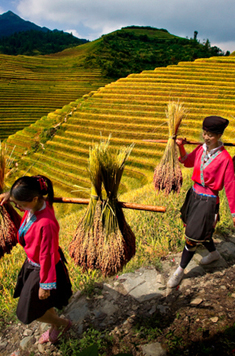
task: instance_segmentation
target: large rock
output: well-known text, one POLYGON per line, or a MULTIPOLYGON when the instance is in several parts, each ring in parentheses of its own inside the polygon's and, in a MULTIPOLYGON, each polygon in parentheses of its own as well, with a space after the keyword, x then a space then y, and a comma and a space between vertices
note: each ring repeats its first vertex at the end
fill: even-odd
POLYGON ((28 350, 36 341, 35 337, 33 336, 28 336, 21 340, 20 345, 20 350, 21 348, 24 352, 24 350, 28 350))
POLYGON ((79 294, 78 298, 74 298, 73 300, 66 309, 66 314, 70 319, 71 320, 77 323, 82 322, 86 317, 90 316, 90 311, 88 302, 85 296, 80 296, 79 294))
POLYGON ((162 275, 154 269, 142 268, 132 273, 128 273, 121 275, 118 279, 124 288, 127 294, 131 296, 140 302, 148 301, 154 298, 165 296, 165 290, 166 288, 162 278, 162 275))
POLYGON ((153 344, 149 344, 141 346, 143 354, 146 356, 165 356, 166 354, 166 352, 162 347, 160 343, 151 343, 153 344))
POLYGON ((235 259, 235 247, 234 243, 230 242, 225 242, 221 244, 222 245, 218 247, 218 250, 222 256, 226 261, 229 261, 235 259))

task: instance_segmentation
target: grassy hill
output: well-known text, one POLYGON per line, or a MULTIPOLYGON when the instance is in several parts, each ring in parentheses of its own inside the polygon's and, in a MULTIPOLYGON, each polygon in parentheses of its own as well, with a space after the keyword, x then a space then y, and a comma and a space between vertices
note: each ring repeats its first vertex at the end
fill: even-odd
POLYGON ((163 29, 156 29, 149 27, 137 27, 133 26, 116 31, 97 40, 51 55, 30 57, 21 55, 17 56, 0 55, 0 67, 1 71, 0 84, 1 97, 0 102, 0 139, 4 139, 34 122, 51 112, 62 107, 103 86, 116 78, 124 77, 131 73, 138 73, 145 69, 153 69, 160 66, 165 66, 183 61, 191 61, 198 57, 208 57, 222 53, 217 47, 210 48, 209 43, 201 44, 194 40, 183 39, 175 36, 163 29))
POLYGON ((99 69, 83 68, 84 57, 90 48, 89 43, 84 50, 83 45, 72 52, 66 52, 61 56, 39 56, 37 57, 0 55, 1 78, 0 83, 1 96, 0 101, 0 139, 3 139, 27 126, 53 111, 93 90, 97 89, 110 81, 110 79, 104 78, 99 69))
POLYGON ((148 27, 144 27, 130 26, 106 35, 102 37, 99 45, 95 51, 86 58, 89 65, 98 65, 102 70, 103 74, 117 79, 132 73, 138 73, 144 70, 149 70, 158 67, 163 67, 172 64, 176 64, 180 61, 192 61, 198 58, 205 58, 213 56, 222 55, 223 53, 219 48, 210 46, 209 40, 202 44, 195 39, 189 39, 183 38, 170 34, 167 30, 148 27))
MULTIPOLYGON (((200 140, 202 119, 208 115, 220 115, 230 119, 230 124, 224 135, 224 140, 228 142, 233 141, 235 130, 234 112, 235 82, 234 78, 235 64, 235 57, 229 57, 215 57, 208 59, 202 59, 191 62, 181 62, 177 65, 130 75, 89 94, 65 107, 50 114, 35 124, 9 137, 6 142, 10 153, 14 147, 14 156, 18 161, 18 166, 13 168, 14 174, 10 180, 27 172, 31 174, 45 174, 53 180, 57 195, 88 197, 90 184, 86 171, 89 148, 93 142, 99 141, 101 133, 106 138, 111 132, 112 136, 111 144, 116 148, 134 142, 135 146, 127 163, 120 193, 124 193, 140 187, 147 183, 152 181, 153 171, 165 148, 164 144, 145 142, 145 139, 169 138, 165 112, 169 100, 180 100, 187 110, 187 117, 183 120, 179 134, 190 140, 200 140), (88 190, 74 192, 75 184, 88 190), (51 139, 46 141, 52 132, 51 139)), ((229 149, 232 155, 234 150, 229 149)))

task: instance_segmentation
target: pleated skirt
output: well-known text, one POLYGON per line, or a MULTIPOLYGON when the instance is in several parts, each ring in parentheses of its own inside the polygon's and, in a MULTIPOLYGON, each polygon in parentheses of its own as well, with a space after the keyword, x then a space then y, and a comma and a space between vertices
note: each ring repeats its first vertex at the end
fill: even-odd
POLYGON ((219 211, 219 205, 217 202, 217 197, 211 196, 206 196, 198 194, 191 188, 190 188, 187 194, 183 205, 180 210, 181 214, 181 218, 185 225, 185 234, 187 238, 195 242, 200 243, 211 239, 215 227, 216 221, 216 217, 218 217, 219 211))
POLYGON ((71 283, 69 277, 67 268, 63 260, 61 260, 57 263, 56 268, 57 284, 55 289, 50 290, 50 296, 46 299, 40 300, 38 296, 40 280, 40 267, 34 266, 26 259, 19 273, 15 290, 13 298, 19 298, 16 312, 18 319, 24 323, 24 324, 28 324, 37 319, 43 316, 47 310, 53 307, 60 309, 67 305, 72 293, 71 283))

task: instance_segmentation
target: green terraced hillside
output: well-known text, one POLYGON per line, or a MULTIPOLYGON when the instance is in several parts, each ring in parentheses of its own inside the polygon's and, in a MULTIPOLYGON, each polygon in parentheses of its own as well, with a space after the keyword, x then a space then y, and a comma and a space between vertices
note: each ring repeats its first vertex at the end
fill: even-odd
POLYGON ((187 110, 187 116, 182 123, 179 134, 190 140, 200 140, 202 119, 209 115, 220 115, 230 119, 230 124, 224 135, 224 140, 228 142, 234 142, 235 132, 235 57, 229 57, 215 57, 208 59, 200 59, 193 62, 182 62, 177 65, 164 68, 158 68, 152 71, 144 71, 139 74, 133 74, 107 85, 64 108, 64 112, 57 112, 53 115, 62 118, 66 111, 71 111, 66 121, 61 124, 59 129, 51 140, 47 141, 43 148, 39 144, 37 153, 29 154, 30 147, 26 148, 27 137, 36 132, 33 126, 10 137, 7 141, 9 151, 15 147, 17 158, 21 157, 16 175, 21 175, 27 172, 31 174, 44 174, 50 176, 55 185, 56 194, 67 196, 81 196, 88 197, 88 191, 80 191, 72 194, 75 184, 89 189, 90 184, 86 169, 89 149, 92 143, 100 140, 100 135, 107 137, 111 133, 113 147, 119 147, 123 145, 129 145, 134 142, 135 146, 127 163, 124 178, 122 182, 121 193, 136 188, 152 180, 154 168, 162 155, 165 145, 147 142, 143 140, 148 139, 169 138, 165 112, 169 100, 180 100, 187 110))
POLYGON ((190 61, 196 58, 208 57, 221 54, 219 48, 203 45, 196 41, 182 38, 170 34, 167 30, 148 27, 131 26, 103 36, 97 40, 53 54, 45 56, 26 56, 20 55, 16 56, 0 55, 0 139, 4 139, 57 109, 61 108, 65 105, 80 98, 84 95, 101 87, 110 82, 112 78, 126 77, 129 73, 138 73, 142 71, 177 63, 184 60, 190 61))
POLYGON ((88 69, 83 66, 84 57, 89 49, 90 44, 83 49, 83 45, 69 51, 63 51, 60 55, 40 56, 36 57, 0 55, 0 139, 3 139, 40 119, 43 116, 68 103, 81 97, 85 94, 97 89, 110 81, 102 76, 100 70, 96 69, 88 69))

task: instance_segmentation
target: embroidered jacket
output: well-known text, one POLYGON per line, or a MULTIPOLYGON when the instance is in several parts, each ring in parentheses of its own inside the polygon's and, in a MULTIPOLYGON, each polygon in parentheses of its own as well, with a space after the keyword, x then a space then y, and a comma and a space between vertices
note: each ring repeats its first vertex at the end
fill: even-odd
POLYGON ((203 187, 208 188, 212 192, 216 194, 224 188, 227 197, 230 210, 233 217, 235 217, 235 179, 233 163, 232 159, 230 155, 223 146, 216 152, 204 163, 205 156, 205 152, 202 145, 200 145, 190 153, 184 157, 179 159, 180 162, 184 164, 185 167, 194 167, 192 178, 191 178, 194 182, 199 184, 203 187))
POLYGON ((53 207, 52 209, 47 201, 46 208, 40 211, 35 212, 27 223, 28 211, 24 214, 18 234, 18 241, 23 246, 29 260, 32 264, 40 266, 40 287, 44 289, 56 289, 56 264, 60 261, 59 246, 59 225, 55 217, 53 207))

